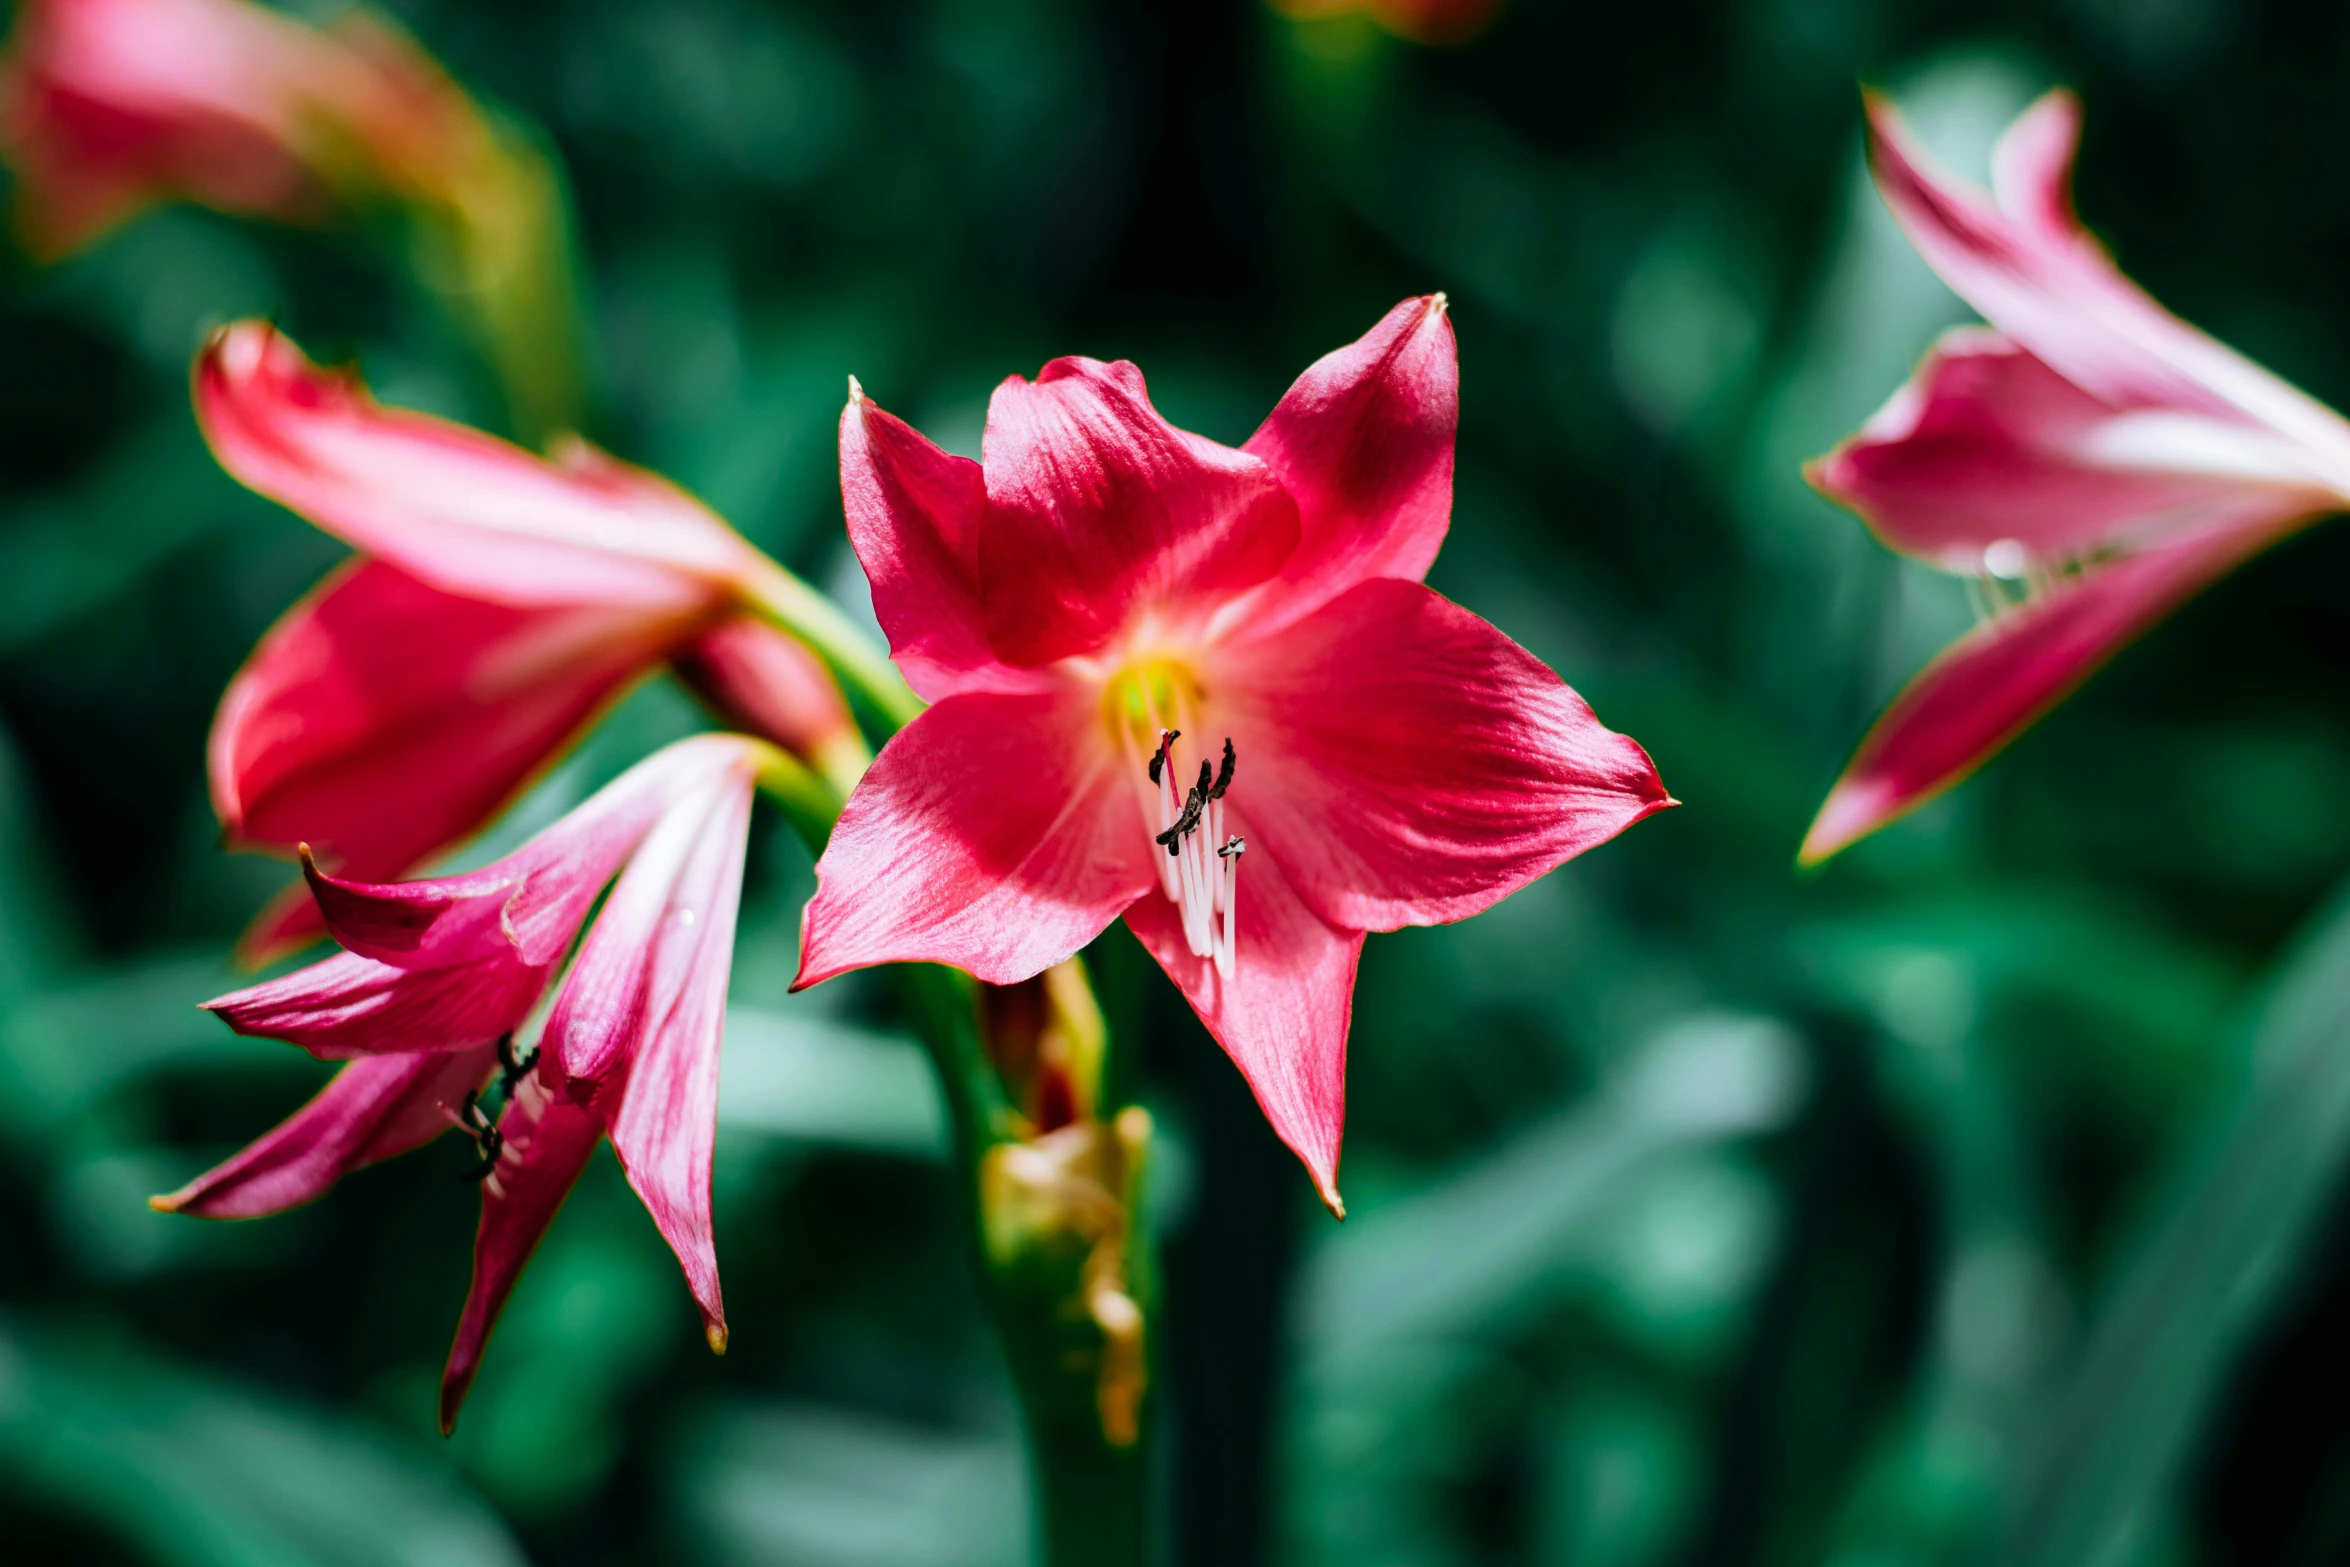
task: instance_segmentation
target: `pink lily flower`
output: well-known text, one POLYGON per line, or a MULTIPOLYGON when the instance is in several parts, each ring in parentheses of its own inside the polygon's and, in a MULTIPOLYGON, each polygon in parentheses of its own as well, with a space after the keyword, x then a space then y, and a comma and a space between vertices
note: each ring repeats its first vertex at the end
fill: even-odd
POLYGON ((245 1151, 154 1205, 207 1217, 249 1217, 312 1200, 347 1171, 417 1146, 454 1124, 481 1143, 483 1204, 473 1283, 443 1379, 442 1420, 451 1425, 497 1315, 529 1255, 600 1138, 609 1134, 625 1173, 679 1259, 716 1350, 727 1340, 708 1203, 719 1053, 752 792, 773 750, 748 736, 705 735, 678 742, 642 762, 514 853, 476 872, 406 883, 364 885, 304 865, 329 929, 346 950, 308 968, 206 1003, 240 1034, 281 1039, 349 1065, 293 1117, 245 1151), (599 895, 618 878, 571 964, 534 1053, 517 1054, 514 1041, 564 962, 599 895), (495 1074, 505 1103, 494 1117, 477 1096, 495 1074))
POLYGON ((331 212, 338 186, 435 195, 481 156, 489 134, 470 102, 422 52, 386 26, 360 20, 328 33, 246 0, 24 0, 0 82, 0 132, 19 175, 18 224, 30 247, 46 258, 70 252, 157 200, 183 197, 233 212, 296 222, 316 221, 331 212))
POLYGON ((1951 786, 2058 702, 2131 639, 2242 561, 2322 515, 2350 505, 2350 422, 2162 309, 2122 274, 2074 215, 2069 184, 2081 125, 2078 100, 2061 90, 2043 97, 2008 129, 1997 146, 1989 199, 1930 164, 1885 99, 1869 98, 1871 164, 1882 196, 1923 258, 1991 324, 1946 334, 1908 383, 1861 431, 1808 470, 1815 486, 1856 511, 1890 547, 1944 569, 1986 580, 1993 612, 1900 692, 1861 744, 1810 828, 1800 858, 1816 863, 1951 786))
MULTIPOLYGON (((769 566, 717 518, 672 485, 575 442, 554 462, 450 422, 377 406, 353 380, 321 371, 270 326, 248 322, 217 333, 195 366, 198 419, 229 473, 366 552, 292 609, 265 637, 224 694, 208 747, 212 799, 231 844, 286 852, 307 843, 323 864, 356 880, 385 880, 408 873, 486 826, 629 687, 671 659, 722 715, 836 774, 862 764, 863 744, 830 678, 800 644, 743 614, 740 605, 769 566)), ((308 891, 297 882, 246 933, 244 955, 256 961, 314 938, 321 929, 308 891)))
POLYGON ((1449 521, 1457 388, 1454 342, 1441 295, 1399 304, 1366 337, 1311 366, 1240 451, 1173 428, 1152 407, 1136 367, 1067 357, 995 391, 980 464, 945 454, 852 388, 840 435, 847 522, 900 670, 933 705, 892 740, 849 801, 819 866, 797 986, 873 963, 932 960, 1008 985, 1062 962, 1122 914, 1245 1074, 1270 1120, 1336 1211, 1346 1031, 1364 932, 1464 918, 1670 802, 1642 748, 1603 727, 1560 678, 1490 625, 1421 585, 1449 521))

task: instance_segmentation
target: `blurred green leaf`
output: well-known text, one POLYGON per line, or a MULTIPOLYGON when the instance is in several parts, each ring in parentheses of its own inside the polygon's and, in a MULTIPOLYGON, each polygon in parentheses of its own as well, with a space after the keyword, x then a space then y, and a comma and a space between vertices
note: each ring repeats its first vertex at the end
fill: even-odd
POLYGON ((2304 1244, 2341 1179, 2350 1149, 2350 896, 2343 894, 2313 922, 2278 972, 2246 1030, 2245 1079, 2206 1137, 2168 1178, 2084 1337, 2079 1356, 2045 1403, 2019 1426, 2026 1439, 2005 1525, 1985 1558, 2004 1567, 2069 1567, 2092 1561, 2123 1560, 2135 1532, 2151 1528, 2171 1503, 2171 1483, 2238 1352, 2297 1277, 2304 1244))
POLYGON ((13 1483, 71 1507, 170 1567, 518 1567, 523 1559, 492 1512, 441 1464, 363 1426, 328 1419, 218 1378, 191 1372, 117 1340, 0 1322, 0 1470, 13 1483))
POLYGON ((930 1060, 914 1041, 808 1015, 736 1005, 729 1009, 720 1098, 720 1124, 734 1132, 937 1159, 945 1157, 946 1115, 930 1060))

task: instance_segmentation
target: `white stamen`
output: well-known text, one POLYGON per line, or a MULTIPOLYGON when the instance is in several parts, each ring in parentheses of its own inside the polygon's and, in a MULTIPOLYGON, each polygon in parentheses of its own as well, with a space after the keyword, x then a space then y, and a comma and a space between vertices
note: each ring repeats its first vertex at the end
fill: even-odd
POLYGON ((1159 868, 1162 891, 1177 908, 1185 945, 1195 957, 1212 961, 1220 977, 1229 982, 1235 967, 1237 926, 1235 896, 1241 839, 1225 837, 1225 812, 1222 797, 1201 801, 1192 826, 1168 844, 1157 840, 1181 821, 1195 785, 1178 781, 1185 776, 1162 727, 1159 750, 1153 753, 1161 763, 1156 783, 1147 783, 1147 759, 1140 758, 1148 792, 1141 795, 1144 823, 1152 835, 1150 851, 1159 868))

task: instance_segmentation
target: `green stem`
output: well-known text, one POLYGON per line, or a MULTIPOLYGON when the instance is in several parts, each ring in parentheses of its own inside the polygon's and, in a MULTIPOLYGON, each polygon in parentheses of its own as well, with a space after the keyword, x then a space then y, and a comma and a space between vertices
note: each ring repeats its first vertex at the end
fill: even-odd
POLYGON ((925 706, 888 659, 849 618, 813 587, 778 565, 749 591, 750 606, 815 652, 832 670, 846 692, 869 709, 885 736, 910 723, 925 706))
MULTIPOLYGON (((959 1204, 1025 1416, 1036 1480, 1041 1561, 1049 1567, 1140 1567, 1149 1554, 1146 1445, 1114 1445, 1105 1435, 1093 1368, 1071 1351, 1069 1307, 1078 1278, 1067 1262, 991 1255, 983 1174, 992 1152, 1017 1139, 1024 1127, 987 1052, 973 977, 932 963, 892 966, 938 1073, 949 1114, 959 1204)), ((805 585, 777 569, 774 587, 760 596, 760 608, 826 658, 842 681, 895 728, 921 709, 919 701, 851 624, 805 585)), ((842 787, 778 750, 762 770, 758 782, 815 853, 821 854, 844 801, 842 787)), ((1153 1330, 1150 1243, 1128 1193, 1127 1260, 1153 1330)), ((1104 1062, 1103 1082, 1114 1094, 1131 1079, 1122 1054, 1104 1062)), ((1104 1137, 1117 1105, 1099 1105, 1104 1137)), ((1111 1032, 1107 1049, 1117 1051, 1118 1031, 1111 1032)))

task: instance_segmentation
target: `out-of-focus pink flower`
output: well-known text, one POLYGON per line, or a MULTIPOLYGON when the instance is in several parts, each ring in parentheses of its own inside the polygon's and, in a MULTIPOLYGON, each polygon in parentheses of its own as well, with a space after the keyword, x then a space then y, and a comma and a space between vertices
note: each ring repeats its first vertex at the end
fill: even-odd
POLYGON ((18 223, 30 247, 44 256, 69 252, 155 200, 178 198, 286 221, 313 221, 332 210, 337 191, 370 184, 391 195, 418 196, 486 146, 487 130, 468 101, 421 52, 381 24, 361 24, 329 35, 246 0, 23 0, 0 84, 0 129, 19 177, 18 223))
POLYGON ((1350 14, 1365 15, 1386 31, 1413 42, 1432 45, 1454 45, 1466 43, 1481 35, 1499 12, 1506 0, 1271 0, 1276 10, 1303 21, 1350 14))
POLYGON ((478 872, 371 886, 305 867, 330 930, 346 951, 309 967, 206 1004, 239 1033, 286 1040, 347 1065, 316 1099, 250 1148, 155 1205, 205 1217, 249 1217, 312 1200, 347 1171, 419 1145, 452 1123, 482 1142, 486 1170, 473 1285, 444 1377, 443 1426, 452 1423, 493 1322, 529 1254, 600 1137, 608 1134, 629 1178, 680 1261, 716 1349, 727 1337, 710 1223, 709 1184, 720 1042, 752 792, 773 751, 748 736, 705 735, 678 742, 641 763, 517 851, 478 872), (533 1057, 515 1055, 513 1040, 569 954, 591 907, 617 874, 610 895, 572 962, 533 1057), (502 1066, 506 1104, 493 1119, 475 1096, 502 1066))
POLYGON ((2074 215, 2069 182, 2081 124, 2078 100, 2060 90, 2038 101, 2000 139, 1990 199, 1935 168, 1914 146, 1889 102, 1869 99, 1870 149, 1879 191, 1922 257, 1991 324, 1947 334, 1904 388, 1858 433, 1808 470, 1820 490, 1856 510, 1890 547, 1950 571, 1985 579, 1994 612, 1920 674, 1876 722, 1821 809, 1801 849, 1806 863, 1823 859, 1955 783, 2073 689, 2131 638, 2244 559, 2350 498, 2350 422, 2167 312, 2123 276, 2074 215))
POLYGON ((1009 985, 1063 961, 1122 913, 1247 1076, 1270 1120, 1336 1208, 1345 1039, 1363 932, 1464 918, 1670 802, 1640 746, 1605 729, 1556 675, 1490 625, 1420 585, 1449 521, 1458 375, 1444 300, 1439 296, 1402 303, 1364 338, 1312 366, 1240 451, 1173 428, 1153 409, 1134 365, 1062 358, 994 393, 982 465, 944 453, 853 389, 840 432, 848 525, 901 671, 933 705, 890 742, 849 802, 819 866, 819 889, 806 914, 801 986, 871 963, 936 960, 1009 985))
MULTIPOLYGON (((196 364, 198 419, 228 472, 366 552, 301 602, 266 636, 225 693, 209 744, 212 799, 232 844, 286 851, 306 842, 324 866, 361 881, 400 877, 481 829, 624 690, 673 657, 726 717, 845 777, 862 761, 862 744, 830 678, 804 648, 741 611, 768 564, 696 501, 661 480, 575 442, 554 463, 450 422, 378 406, 351 379, 323 372, 269 326, 249 322, 218 333, 196 364)), ((247 932, 246 955, 257 958, 314 937, 320 929, 308 892, 297 885, 247 932)))

